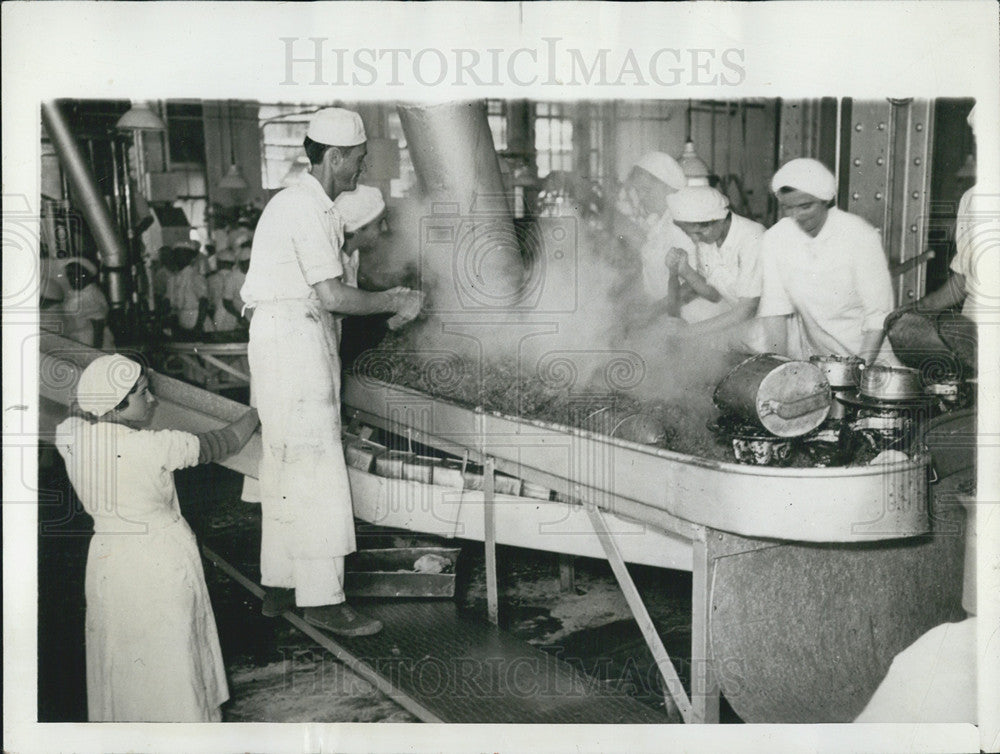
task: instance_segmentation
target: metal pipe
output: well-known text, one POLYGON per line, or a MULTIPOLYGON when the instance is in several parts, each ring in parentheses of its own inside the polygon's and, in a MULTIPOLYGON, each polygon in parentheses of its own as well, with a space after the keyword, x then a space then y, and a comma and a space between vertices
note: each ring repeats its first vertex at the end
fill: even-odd
POLYGON ((99 190, 90 168, 83 157, 57 101, 46 101, 41 106, 43 124, 56 149, 58 156, 75 194, 81 210, 95 239, 107 277, 108 292, 111 305, 116 308, 123 307, 126 301, 124 278, 128 258, 127 251, 115 227, 104 199, 99 190))
POLYGON ((432 309, 443 311, 493 310, 517 306, 525 289, 525 267, 514 229, 510 206, 488 123, 485 101, 448 103, 433 105, 401 105, 397 107, 415 171, 426 198, 430 201, 432 217, 424 219, 425 228, 436 238, 451 237, 453 241, 434 243, 421 253, 422 262, 430 266, 424 272, 441 280, 451 279, 452 285, 441 285, 433 294, 432 309), (443 252, 451 251, 451 259, 446 259, 443 252))

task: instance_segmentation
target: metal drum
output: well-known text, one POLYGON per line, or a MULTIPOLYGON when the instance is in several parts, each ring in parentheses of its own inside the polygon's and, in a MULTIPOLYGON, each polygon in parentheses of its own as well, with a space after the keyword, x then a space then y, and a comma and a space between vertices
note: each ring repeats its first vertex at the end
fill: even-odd
POLYGON ((717 407, 723 411, 759 425, 778 437, 796 437, 814 430, 827 418, 831 407, 831 388, 826 376, 818 366, 802 361, 795 361, 773 354, 764 354, 748 358, 731 370, 716 388, 713 399, 717 407))

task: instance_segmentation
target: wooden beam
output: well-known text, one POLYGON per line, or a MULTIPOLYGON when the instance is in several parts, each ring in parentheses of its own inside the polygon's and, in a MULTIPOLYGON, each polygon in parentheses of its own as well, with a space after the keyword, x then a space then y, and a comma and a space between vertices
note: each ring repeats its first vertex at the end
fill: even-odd
POLYGON ((629 573, 619 550, 607 526, 602 512, 596 507, 588 506, 587 510, 596 533, 600 539, 612 568, 629 606, 658 667, 664 682, 664 701, 668 713, 678 710, 685 723, 692 722, 692 706, 676 671, 637 589, 629 573))

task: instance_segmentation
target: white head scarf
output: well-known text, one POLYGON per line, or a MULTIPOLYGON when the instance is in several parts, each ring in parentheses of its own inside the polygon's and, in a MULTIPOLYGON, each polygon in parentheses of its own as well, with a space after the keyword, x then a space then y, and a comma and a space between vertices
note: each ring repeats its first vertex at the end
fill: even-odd
POLYGON ((835 176, 825 165, 817 160, 809 158, 797 158, 786 163, 775 173, 771 181, 771 191, 776 194, 781 188, 786 187, 798 190, 824 201, 831 201, 836 195, 837 188, 835 176))
POLYGON ((141 377, 141 368, 139 364, 119 354, 99 356, 87 366, 80 376, 76 391, 77 401, 81 409, 100 417, 118 405, 129 393, 141 377))
POLYGON ((667 197, 667 205, 674 221, 696 223, 723 220, 729 212, 729 203, 727 198, 720 192, 710 186, 692 186, 683 188, 667 197))
POLYGON ((353 233, 379 217, 385 210, 386 206, 381 191, 377 188, 359 184, 355 190, 339 194, 334 201, 335 206, 345 220, 344 230, 349 233, 353 233))
POLYGON ((680 166, 674 158, 662 152, 653 151, 642 156, 635 166, 645 170, 667 186, 676 191, 687 185, 687 178, 680 166))

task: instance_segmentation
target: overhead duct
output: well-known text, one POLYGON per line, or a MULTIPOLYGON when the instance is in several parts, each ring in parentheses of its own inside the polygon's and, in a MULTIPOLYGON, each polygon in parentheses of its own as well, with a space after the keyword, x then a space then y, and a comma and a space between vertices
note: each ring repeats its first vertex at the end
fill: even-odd
POLYGON ((425 272, 453 281, 453 285, 438 286, 432 308, 438 311, 498 310, 518 305, 525 283, 525 268, 515 232, 510 207, 488 123, 485 101, 402 106, 397 107, 416 174, 429 205, 429 216, 423 219, 421 231, 421 255, 425 272))
POLYGON ((51 139, 74 192, 75 198, 97 244, 102 263, 105 268, 109 299, 112 306, 117 308, 125 305, 127 298, 125 287, 125 269, 128 263, 128 254, 115 226, 104 198, 97 185, 92 173, 77 144, 57 101, 42 102, 42 118, 46 131, 51 139))

